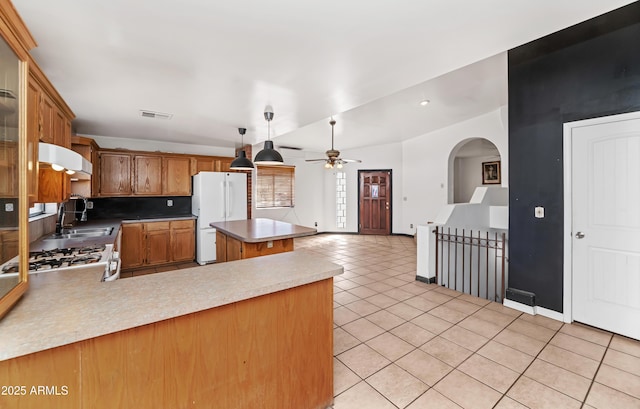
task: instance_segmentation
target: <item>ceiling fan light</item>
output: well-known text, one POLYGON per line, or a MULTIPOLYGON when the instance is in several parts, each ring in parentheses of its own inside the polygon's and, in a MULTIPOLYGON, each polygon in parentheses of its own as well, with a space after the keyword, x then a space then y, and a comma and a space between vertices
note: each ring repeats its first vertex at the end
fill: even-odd
POLYGON ((273 145, 273 141, 269 140, 264 142, 264 148, 255 156, 254 163, 262 165, 281 165, 285 163, 280 153, 275 150, 273 145))
POLYGON ((324 166, 326 169, 330 169, 334 167, 333 166, 329 161, 327 161, 324 166))
POLYGON ((338 162, 337 164, 337 168, 340 169, 344 168, 343 167, 343 163, 342 162, 338 162))
POLYGON ((230 169, 235 170, 250 170, 254 169, 254 164, 246 156, 245 150, 241 150, 236 158, 231 162, 230 169))

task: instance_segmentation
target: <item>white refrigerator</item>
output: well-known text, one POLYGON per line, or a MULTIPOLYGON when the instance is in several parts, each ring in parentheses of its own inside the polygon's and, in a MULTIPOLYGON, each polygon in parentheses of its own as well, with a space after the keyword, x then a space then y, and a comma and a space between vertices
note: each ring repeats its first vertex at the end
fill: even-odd
POLYGON ((197 216, 196 261, 202 265, 216 260, 216 230, 209 225, 211 222, 240 220, 247 219, 247 175, 243 173, 209 172, 201 172, 193 176, 192 214, 197 216))

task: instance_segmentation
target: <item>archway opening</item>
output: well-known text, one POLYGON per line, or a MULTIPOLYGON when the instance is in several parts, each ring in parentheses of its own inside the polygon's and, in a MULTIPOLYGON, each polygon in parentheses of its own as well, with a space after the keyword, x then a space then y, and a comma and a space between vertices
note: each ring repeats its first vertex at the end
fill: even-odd
POLYGON ((495 144, 484 138, 473 138, 462 141, 452 149, 449 158, 449 174, 448 181, 449 185, 448 194, 448 203, 468 203, 470 200, 476 187, 486 186, 485 174, 483 170, 483 163, 492 162, 496 162, 500 163, 501 159, 500 153, 495 144))

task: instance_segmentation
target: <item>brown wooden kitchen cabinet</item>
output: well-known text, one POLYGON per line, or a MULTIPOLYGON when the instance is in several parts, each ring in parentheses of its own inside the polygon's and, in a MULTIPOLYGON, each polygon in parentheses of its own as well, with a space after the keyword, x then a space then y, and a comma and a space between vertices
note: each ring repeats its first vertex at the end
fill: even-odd
POLYGON ((38 144, 40 140, 40 109, 41 91, 39 86, 30 75, 28 79, 27 96, 27 147, 28 193, 29 207, 32 207, 38 200, 39 165, 38 160, 38 144))
POLYGON ((195 257, 195 220, 177 220, 169 221, 126 223, 122 225, 122 249, 121 256, 123 269, 166 264, 185 261, 193 261, 195 257))
POLYGON ((162 173, 162 165, 163 159, 161 156, 141 155, 137 155, 133 156, 134 173, 133 195, 143 195, 158 196, 163 194, 162 173))
POLYGON ((172 261, 193 261, 195 258, 195 220, 183 220, 181 221, 174 221, 170 222, 171 248, 172 261))
POLYGON ((152 223, 145 223, 146 238, 147 244, 147 250, 146 265, 151 265, 166 264, 172 261, 171 258, 171 239, 170 222, 154 222, 152 223))
POLYGON ((71 121, 74 115, 37 66, 30 64, 27 91, 27 136, 28 144, 27 149, 29 174, 28 179, 29 202, 31 206, 34 202, 47 203, 51 202, 60 203, 68 200, 71 193, 70 176, 64 172, 58 172, 51 169, 49 165, 41 165, 37 163, 38 151, 37 142, 43 142, 53 144, 67 148, 71 148, 71 121))
POLYGON ((17 142, 10 142, 0 141, 0 197, 5 198, 18 198, 18 175, 17 170, 18 146, 17 142))
POLYGON ((41 112, 41 122, 40 141, 46 143, 55 144, 54 125, 55 111, 55 105, 51 99, 45 93, 41 93, 41 102, 40 106, 41 112))
POLYGON ((170 196, 187 196, 191 195, 191 159, 188 157, 162 157, 162 194, 170 196))
POLYGON ((99 148, 97 144, 93 139, 81 136, 74 135, 72 138, 72 150, 73 150, 81 155, 92 163, 92 175, 81 179, 72 178, 71 183, 71 192, 88 198, 98 196, 99 194, 99 175, 100 171, 99 166, 99 148))
POLYGON ((122 236, 122 250, 120 254, 123 269, 143 266, 145 262, 146 250, 145 252, 146 244, 144 228, 144 223, 126 223, 121 226, 122 236))
POLYGON ((99 192, 100 196, 130 196, 132 193, 131 178, 132 165, 131 167, 131 155, 127 153, 101 152, 99 155, 100 168, 99 172, 100 184, 99 192))

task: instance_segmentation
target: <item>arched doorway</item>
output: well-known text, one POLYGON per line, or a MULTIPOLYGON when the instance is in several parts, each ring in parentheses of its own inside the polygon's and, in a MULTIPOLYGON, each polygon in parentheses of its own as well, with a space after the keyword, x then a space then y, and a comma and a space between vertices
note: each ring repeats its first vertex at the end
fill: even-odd
POLYGON ((495 144, 484 138, 471 138, 462 141, 453 148, 449 157, 448 188, 448 203, 468 203, 471 198, 476 187, 483 186, 483 163, 490 162, 496 162, 500 163, 501 159, 500 153, 495 144))

